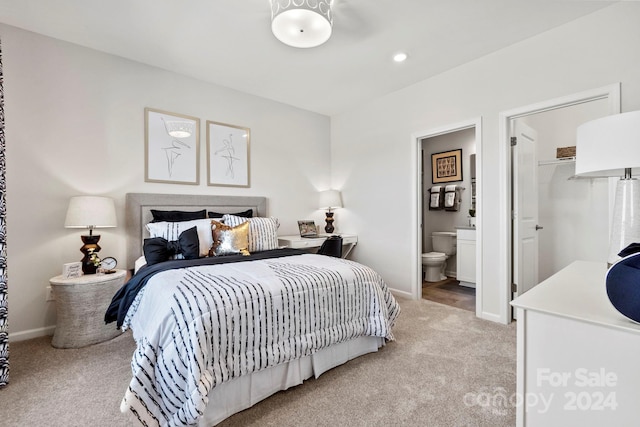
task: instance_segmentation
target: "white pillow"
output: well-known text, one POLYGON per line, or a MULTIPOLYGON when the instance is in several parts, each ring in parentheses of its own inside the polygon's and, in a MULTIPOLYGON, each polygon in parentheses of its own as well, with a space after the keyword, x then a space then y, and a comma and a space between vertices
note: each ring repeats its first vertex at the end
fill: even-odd
POLYGON ((144 256, 145 255, 142 255, 135 261, 134 266, 134 274, 138 272, 138 270, 145 266, 146 264, 146 260, 144 256))
POLYGON ((278 237, 277 233, 279 226, 279 222, 277 218, 273 217, 256 217, 248 218, 225 214, 223 217, 224 224, 234 227, 243 223, 249 220, 249 242, 248 249, 250 253, 275 249, 278 249, 278 237))
MULTIPOLYGON (((173 241, 178 240, 179 235, 184 231, 196 226, 199 241, 200 257, 208 257, 209 251, 213 244, 213 239, 211 229, 211 219, 194 220, 177 222, 154 222, 146 225, 151 237, 161 237, 169 241, 173 241)), ((174 259, 183 259, 182 254, 177 254, 174 259)))

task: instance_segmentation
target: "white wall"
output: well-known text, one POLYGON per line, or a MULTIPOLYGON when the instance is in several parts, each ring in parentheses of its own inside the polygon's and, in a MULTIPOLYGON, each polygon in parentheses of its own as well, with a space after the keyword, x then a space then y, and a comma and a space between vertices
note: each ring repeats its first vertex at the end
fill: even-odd
POLYGON ((12 340, 48 333, 55 324, 55 303, 45 303, 45 290, 49 278, 60 274, 62 263, 80 260, 80 230, 62 228, 69 198, 80 194, 105 195, 115 198, 120 228, 100 230, 102 256, 111 255, 125 263, 124 199, 126 192, 143 192, 267 196, 269 214, 280 218, 282 234, 297 234, 297 220, 303 218, 322 223, 325 214, 317 209, 317 191, 330 187, 330 125, 328 117, 199 81, 158 69, 0 24, 4 73, 7 155, 9 322, 12 340), (194 116, 201 119, 200 186, 144 183, 144 107, 149 107, 194 116), (206 186, 206 119, 251 128, 251 187, 238 189, 206 186))
POLYGON ((620 2, 600 11, 374 101, 332 118, 332 165, 334 186, 342 189, 352 214, 348 217, 353 231, 359 234, 357 260, 376 268, 393 288, 408 295, 413 294, 418 272, 417 236, 417 169, 416 152, 411 135, 426 129, 432 129, 482 116, 482 169, 481 184, 482 210, 479 214, 482 230, 482 317, 495 320, 506 319, 506 294, 501 292, 499 283, 504 282, 506 273, 497 267, 507 259, 506 242, 501 240, 501 190, 505 185, 501 174, 498 117, 500 112, 618 82, 622 83, 622 112, 640 109, 640 50, 636 47, 640 36, 640 2, 620 2))

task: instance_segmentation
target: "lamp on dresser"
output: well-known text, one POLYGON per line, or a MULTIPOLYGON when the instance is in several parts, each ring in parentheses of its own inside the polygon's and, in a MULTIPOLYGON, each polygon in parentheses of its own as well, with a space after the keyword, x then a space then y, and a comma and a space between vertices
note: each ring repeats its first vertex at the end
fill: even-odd
POLYGON ((608 264, 611 265, 620 259, 619 252, 630 244, 640 242, 640 183, 632 176, 640 173, 640 111, 636 111, 608 116, 587 122, 578 127, 577 132, 576 165, 576 175, 587 177, 620 177, 617 183, 613 210, 608 258, 608 264))
POLYGON ((333 223, 334 221, 332 209, 343 208, 340 191, 336 190, 326 190, 321 192, 320 193, 319 204, 319 208, 326 210, 326 220, 325 232, 331 234, 335 230, 333 223))
POLYGON ((107 197, 89 196, 76 196, 71 198, 69 204, 64 225, 67 228, 85 228, 89 230, 89 234, 80 236, 84 245, 79 249, 84 255, 82 259, 82 269, 85 274, 95 274, 97 269, 97 264, 92 259, 101 248, 98 244, 101 235, 93 235, 94 228, 111 228, 116 227, 116 220, 115 207, 113 199, 107 197))

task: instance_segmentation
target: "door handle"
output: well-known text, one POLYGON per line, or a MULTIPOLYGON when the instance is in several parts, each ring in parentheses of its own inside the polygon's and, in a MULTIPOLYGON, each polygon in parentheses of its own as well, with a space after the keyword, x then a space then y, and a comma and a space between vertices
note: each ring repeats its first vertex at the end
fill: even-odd
POLYGON ((537 225, 535 227, 536 232, 538 230, 544 229, 543 228, 543 226, 537 225))

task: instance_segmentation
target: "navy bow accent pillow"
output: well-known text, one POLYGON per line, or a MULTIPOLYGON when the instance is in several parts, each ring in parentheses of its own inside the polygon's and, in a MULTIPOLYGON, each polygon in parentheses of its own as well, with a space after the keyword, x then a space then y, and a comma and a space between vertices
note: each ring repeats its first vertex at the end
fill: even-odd
POLYGON ((143 250, 147 265, 152 265, 169 260, 174 255, 181 253, 185 259, 195 259, 199 258, 199 241, 196 227, 195 226, 182 232, 179 236, 177 241, 169 241, 161 237, 156 237, 144 239, 143 250))
POLYGON ((636 243, 630 245, 617 255, 625 257, 616 263, 607 271, 606 282, 606 289, 609 299, 614 307, 622 314, 626 317, 636 322, 640 323, 640 253, 638 253, 640 246, 636 243))

